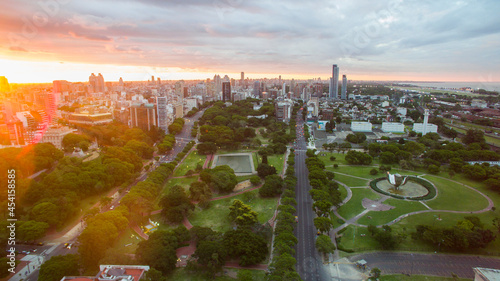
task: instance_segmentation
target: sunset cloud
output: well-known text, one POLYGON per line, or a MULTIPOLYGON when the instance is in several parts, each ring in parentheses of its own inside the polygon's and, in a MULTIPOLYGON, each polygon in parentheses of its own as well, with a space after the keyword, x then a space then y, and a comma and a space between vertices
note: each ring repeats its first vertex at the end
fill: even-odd
POLYGON ((395 0, 317 1, 263 1, 222 0, 210 1, 198 0, 180 1, 131 0, 121 1, 60 1, 67 4, 48 5, 47 3, 60 3, 55 0, 27 1, 5 0, 0 5, 0 52, 1 56, 19 60, 64 61, 70 63, 78 63, 187 69, 196 69, 204 72, 231 73, 277 73, 287 75, 302 74, 326 78, 330 75, 330 65, 335 63, 351 77, 370 75, 390 79, 417 74, 426 80, 438 80, 452 76, 462 79, 474 80, 481 75, 500 81, 499 65, 500 61, 500 17, 496 14, 500 7, 500 2, 492 0, 466 1, 395 0))

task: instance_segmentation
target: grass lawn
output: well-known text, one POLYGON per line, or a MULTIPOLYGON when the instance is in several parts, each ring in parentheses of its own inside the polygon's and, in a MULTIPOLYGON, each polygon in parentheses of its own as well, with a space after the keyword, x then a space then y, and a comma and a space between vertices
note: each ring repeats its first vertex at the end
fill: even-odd
POLYGON ((267 222, 272 217, 277 206, 278 198, 260 198, 258 194, 258 189, 250 192, 246 192, 250 195, 240 194, 240 195, 224 199, 213 201, 208 209, 202 210, 198 207, 189 218, 192 225, 210 227, 214 230, 219 231, 226 231, 231 229, 231 223, 228 218, 229 211, 229 207, 235 199, 241 200, 246 204, 250 206, 252 210, 257 211, 259 222, 263 224, 267 222), (245 198, 249 195, 253 197, 249 202, 245 202, 245 198))
MULTIPOLYGON (((470 214, 468 213, 462 214, 433 212, 413 215, 403 219, 392 226, 393 231, 399 232, 403 231, 409 234, 409 233, 414 232, 417 225, 429 225, 435 227, 449 228, 454 226, 461 220, 468 216, 477 216, 481 221, 486 229, 489 229, 495 232, 492 223, 493 218, 500 217, 500 213, 499 209, 494 211, 490 211, 478 214, 470 214), (438 220, 439 217, 442 220, 438 220)), ((496 239, 485 248, 464 252, 464 254, 482 255, 487 255, 500 256, 500 239, 496 239)), ((423 250, 431 252, 438 250, 434 247, 408 238, 400 245, 400 248, 405 248, 423 250)))
POLYGON ((350 187, 367 186, 369 185, 369 182, 366 180, 356 178, 341 174, 336 173, 334 179, 343 183, 350 187))
POLYGON ((255 175, 247 175, 245 176, 237 176, 236 179, 237 177, 237 182, 239 183, 243 181, 248 180, 255 175))
POLYGON ((338 208, 338 213, 345 219, 349 219, 355 216, 363 211, 364 209, 362 205, 362 198, 368 198, 374 200, 382 198, 376 193, 370 189, 352 189, 353 194, 351 199, 345 204, 338 208))
MULTIPOLYGON (((345 165, 334 168, 330 165, 324 169, 334 172, 341 173, 349 175, 366 179, 372 179, 386 176, 385 174, 379 171, 377 175, 370 175, 370 170, 374 168, 378 170, 378 166, 374 167, 375 166, 353 166, 345 165)), ((421 172, 411 171, 406 171, 393 169, 389 172, 394 173, 398 173, 402 175, 418 175, 422 174, 421 172)))
POLYGON ((344 200, 347 196, 347 191, 345 187, 341 185, 339 185, 339 189, 338 190, 340 191, 341 195, 341 199, 344 200))
POLYGON ((261 159, 256 152, 253 152, 252 155, 252 157, 254 164, 255 169, 257 169, 260 159, 261 159))
MULTIPOLYGON (((184 268, 177 268, 173 273, 173 274, 168 277, 168 280, 177 281, 203 281, 207 280, 207 277, 201 274, 191 273, 187 272, 184 268)), ((223 276, 218 276, 214 279, 210 280, 221 281, 232 281, 236 280, 237 273, 241 269, 227 268, 223 268, 223 276)), ((252 274, 253 280, 264 280, 265 276, 265 271, 261 270, 249 270, 252 274)))
POLYGON ((187 192, 189 189, 189 187, 191 183, 196 181, 198 180, 198 176, 191 176, 193 177, 179 178, 170 178, 165 185, 163 190, 163 194, 165 194, 168 192, 169 188, 175 185, 179 185, 182 186, 187 192))
POLYGON ((366 249, 376 249, 378 246, 378 242, 373 239, 370 235, 366 227, 361 227, 350 225, 346 229, 342 234, 342 237, 340 243, 341 247, 345 249, 357 250, 362 251, 366 249))
POLYGON ((188 170, 192 170, 194 171, 198 163, 200 163, 203 167, 203 163, 204 165, 206 159, 206 155, 198 155, 197 151, 192 151, 185 159, 177 168, 173 175, 174 177, 183 176, 185 175, 188 170))
POLYGON ((390 198, 383 202, 385 204, 396 207, 390 210, 384 211, 371 211, 357 221, 357 223, 364 225, 372 224, 376 226, 386 224, 391 221, 404 214, 416 211, 427 210, 420 202, 414 201, 405 201, 403 200, 390 198), (367 218, 371 216, 371 219, 367 218))
POLYGON ((472 211, 480 210, 488 206, 488 202, 484 197, 478 193, 468 188, 448 180, 427 175, 424 177, 434 183, 438 190, 438 196, 432 200, 426 201, 426 204, 433 209, 438 210, 472 211))
POLYGON ((415 275, 410 276, 399 274, 395 275, 383 275, 378 279, 381 281, 453 281, 457 280, 461 281, 470 280, 472 279, 467 279, 461 278, 455 279, 451 277, 439 277, 435 276, 415 275))
POLYGON ((339 153, 331 153, 328 151, 324 152, 320 152, 322 155, 322 153, 326 153, 326 156, 318 156, 318 158, 324 162, 326 166, 332 166, 333 164, 346 165, 347 165, 347 162, 345 160, 345 154, 339 153), (333 156, 337 159, 335 161, 331 161, 329 157, 333 156))
POLYGON ((283 171, 283 167, 285 159, 284 158, 284 154, 278 154, 280 155, 276 155, 268 156, 268 164, 275 167, 278 175, 282 173, 283 171))
POLYGON ((144 240, 132 230, 133 229, 127 228, 115 241, 112 248, 112 252, 124 254, 134 254, 138 246, 139 241, 140 242, 144 240))

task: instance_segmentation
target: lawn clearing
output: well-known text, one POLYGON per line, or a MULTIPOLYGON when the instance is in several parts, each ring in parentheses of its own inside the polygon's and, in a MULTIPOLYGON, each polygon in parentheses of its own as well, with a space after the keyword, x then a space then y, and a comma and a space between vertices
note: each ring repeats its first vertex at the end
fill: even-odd
POLYGON ((115 240, 112 248, 113 250, 109 252, 111 252, 125 254, 134 254, 138 246, 139 242, 143 241, 144 240, 131 229, 127 228, 124 232, 120 234, 118 238, 115 240))
POLYGON ((371 224, 376 226, 386 224, 400 216, 407 213, 424 210, 428 209, 419 202, 415 201, 407 201, 398 199, 390 198, 382 203, 388 205, 395 207, 395 208, 390 210, 384 211, 370 211, 356 222, 363 225, 369 225, 371 224))
POLYGON ((197 208, 189 218, 192 225, 210 227, 214 230, 224 232, 231 229, 232 227, 231 223, 228 218, 229 211, 229 207, 235 199, 241 200, 246 204, 250 206, 252 210, 256 211, 258 214, 259 223, 265 224, 270 219, 271 219, 277 206, 278 198, 260 198, 258 194, 258 190, 248 192, 232 197, 211 202, 210 208, 203 210, 197 208), (252 198, 248 201, 246 199, 248 198, 252 198), (244 194, 248 193, 248 195, 244 194))
POLYGON ((170 178, 165 185, 163 190, 163 194, 165 194, 168 192, 169 188, 173 186, 178 185, 184 188, 186 191, 187 192, 191 183, 196 181, 198 180, 198 176, 191 176, 193 177, 177 178, 170 178))
POLYGON ((284 158, 284 154, 280 154, 278 155, 274 155, 268 156, 268 164, 276 168, 277 174, 279 175, 283 172, 284 158))
POLYGON ((370 181, 352 177, 347 175, 336 173, 334 179, 341 182, 350 187, 367 186, 369 186, 369 182, 370 181))
POLYGON ((462 185, 448 180, 428 175, 424 177, 431 181, 438 188, 438 194, 436 198, 425 202, 430 208, 437 210, 471 211, 476 211, 488 207, 488 201, 481 194, 462 185))
POLYGON ((193 172, 196 168, 197 164, 203 165, 204 164, 206 159, 206 155, 199 155, 197 151, 192 151, 184 160, 183 162, 179 164, 173 175, 174 177, 183 176, 185 175, 188 170, 193 170, 193 172))
POLYGON ((339 207, 338 212, 345 220, 349 219, 353 217, 362 212, 365 209, 362 205, 362 198, 368 198, 373 200, 377 200, 382 197, 370 189, 352 189, 352 198, 345 204, 339 207))

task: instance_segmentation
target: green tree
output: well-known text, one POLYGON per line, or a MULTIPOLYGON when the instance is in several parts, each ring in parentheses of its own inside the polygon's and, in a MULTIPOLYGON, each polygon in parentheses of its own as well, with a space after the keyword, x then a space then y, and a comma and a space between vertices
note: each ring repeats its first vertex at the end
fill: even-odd
POLYGON ((54 225, 59 222, 59 208, 54 204, 50 202, 44 202, 38 204, 34 206, 31 212, 31 217, 35 220, 41 222, 45 222, 49 224, 50 225, 54 225))
POLYGON ((372 270, 370 272, 370 280, 378 280, 378 278, 379 278, 381 274, 381 270, 379 268, 375 267, 376 268, 372 268, 372 270))
POLYGON ((320 235, 316 238, 315 245, 316 247, 319 252, 326 253, 332 253, 334 252, 336 248, 332 241, 330 237, 326 235, 320 235))
POLYGON ((169 191, 160 201, 160 206, 163 208, 161 212, 162 216, 170 222, 175 223, 180 223, 188 213, 194 209, 193 205, 190 201, 184 190, 181 186, 176 185, 171 187, 169 191))
POLYGON ((43 237, 49 227, 49 224, 45 222, 31 221, 27 221, 22 223, 18 222, 18 226, 17 231, 18 239, 28 241, 32 241, 43 237))
POLYGON ((38 280, 43 281, 57 281, 61 280, 65 276, 75 276, 79 275, 79 257, 76 255, 69 254, 67 255, 52 256, 49 260, 45 262, 41 265, 38 280))
POLYGON ((260 163, 257 168, 258 176, 262 178, 264 178, 268 176, 268 175, 272 175, 277 173, 276 168, 267 164, 263 163, 260 163))
POLYGON ((317 217, 313 220, 315 228, 317 229, 322 233, 326 233, 332 229, 333 227, 333 223, 332 223, 330 218, 326 217, 317 217))
POLYGON ((259 195, 263 197, 272 197, 281 194, 283 187, 283 180, 280 176, 276 175, 269 175, 265 177, 265 182, 263 185, 259 190, 259 195))
POLYGON ((139 262, 146 264, 159 271, 164 275, 167 275, 172 272, 175 268, 177 260, 177 256, 175 250, 178 246, 178 242, 176 236, 172 232, 159 230, 150 235, 149 239, 144 241, 140 242, 136 251, 136 257, 139 262))
POLYGON ((68 134, 63 137, 62 144, 64 151, 68 152, 72 152, 75 147, 79 147, 80 148, 84 151, 88 150, 83 148, 87 147, 88 149, 88 144, 90 143, 90 139, 87 137, 82 135, 71 133, 69 134, 68 134))
POLYGON ((150 268, 145 274, 144 281, 167 281, 167 277, 164 277, 161 271, 157 270, 154 268, 150 268))
POLYGON ((245 270, 241 269, 243 270, 239 270, 237 274, 237 280, 240 281, 254 281, 254 279, 250 270, 245 270))
POLYGON ((248 227, 253 225, 258 222, 258 216, 256 212, 251 209, 251 207, 245 204, 239 200, 233 200, 233 204, 229 208, 230 210, 229 215, 229 219, 237 225, 243 227, 248 227))
POLYGON ((468 145, 474 143, 485 143, 484 132, 480 130, 476 129, 469 129, 468 131, 467 129, 466 135, 462 138, 462 142, 468 145))
POLYGON ((259 235, 254 233, 247 229, 238 229, 236 230, 230 230, 225 233, 223 239, 223 243, 224 247, 227 251, 229 257, 235 258, 239 258, 239 265, 244 266, 261 263, 266 257, 268 253, 268 249, 266 241, 263 237, 259 235))

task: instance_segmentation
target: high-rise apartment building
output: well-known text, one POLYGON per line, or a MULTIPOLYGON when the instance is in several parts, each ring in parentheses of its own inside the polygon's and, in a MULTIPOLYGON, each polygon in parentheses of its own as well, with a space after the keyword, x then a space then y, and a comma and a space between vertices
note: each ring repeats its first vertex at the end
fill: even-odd
POLYGON ((165 133, 166 132, 168 131, 168 124, 169 126, 168 117, 167 104, 168 104, 166 96, 157 96, 156 99, 157 111, 158 119, 157 123, 159 128, 163 129, 165 133))
POLYGON ((337 65, 335 63, 332 68, 332 77, 330 81, 329 97, 330 99, 334 99, 338 98, 338 87, 339 73, 339 69, 337 65))
POLYGON ((105 84, 104 79, 101 73, 100 73, 96 76, 93 72, 89 78, 89 92, 94 93, 105 92, 105 84))
POLYGON ((6 77, 4 76, 0 76, 0 92, 6 92, 10 91, 10 86, 6 77))
POLYGON ((69 82, 65 80, 54 80, 53 83, 53 91, 54 93, 58 93, 71 92, 72 90, 72 83, 69 82))
POLYGON ((225 102, 231 101, 231 86, 230 82, 223 82, 222 85, 222 100, 225 102))
POLYGON ((152 126, 158 126, 157 119, 157 113, 154 104, 143 104, 139 105, 134 105, 130 107, 130 111, 131 125, 134 127, 138 127, 146 131, 151 130, 152 126))
POLYGON ((341 98, 342 100, 346 100, 347 98, 347 79, 346 75, 343 75, 342 80, 341 98))

